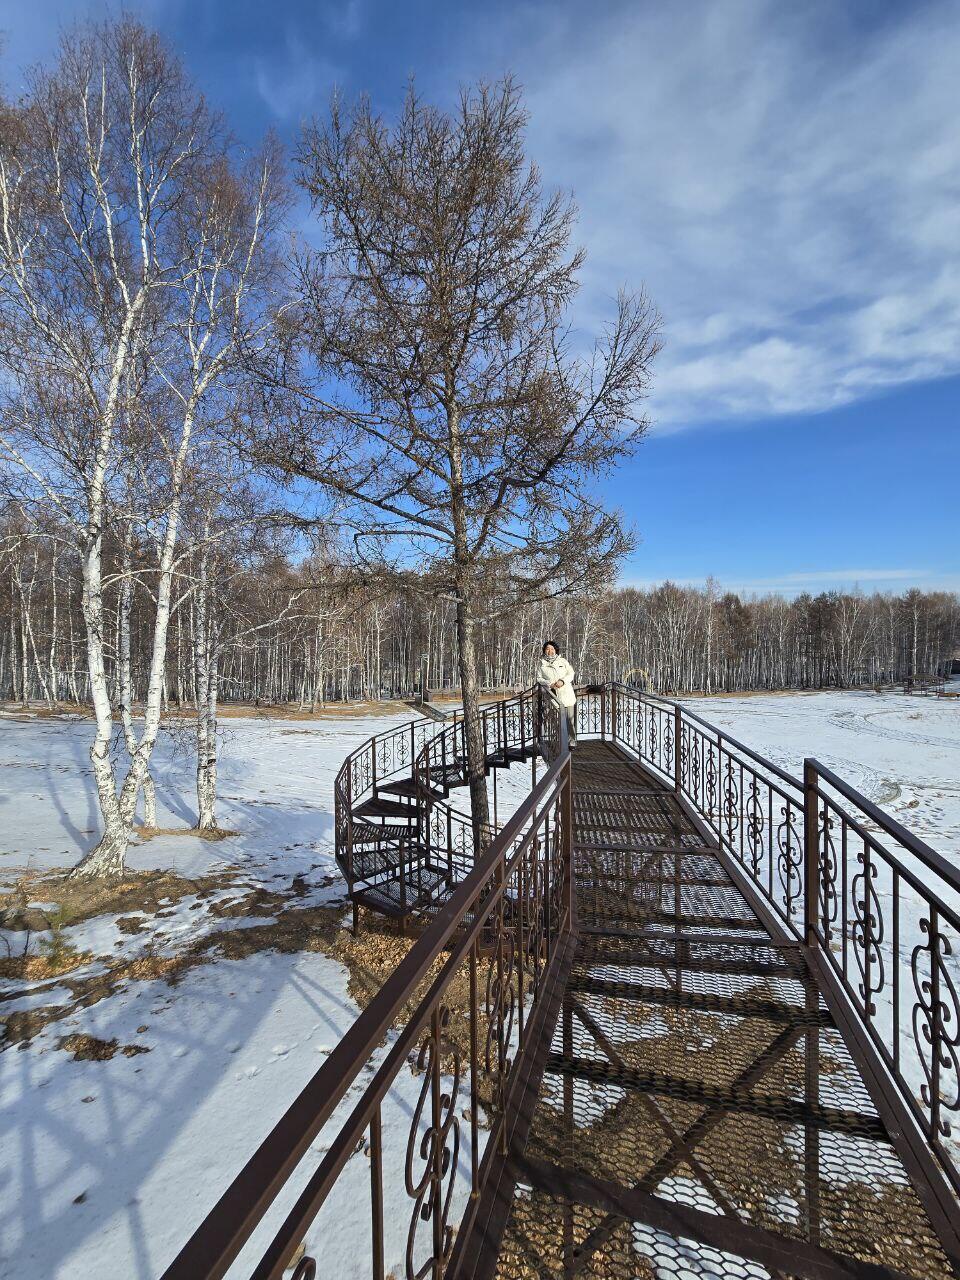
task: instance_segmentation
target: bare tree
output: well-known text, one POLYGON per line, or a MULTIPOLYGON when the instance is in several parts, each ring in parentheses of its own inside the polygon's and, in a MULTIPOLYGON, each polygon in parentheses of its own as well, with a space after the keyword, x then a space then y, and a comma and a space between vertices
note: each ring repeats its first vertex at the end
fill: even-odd
POLYGON ((0 445, 24 508, 47 503, 68 526, 82 555, 82 605, 91 695, 98 721, 91 756, 104 827, 100 843, 74 870, 78 875, 122 875, 138 796, 145 784, 160 722, 167 635, 185 479, 189 464, 206 443, 200 424, 216 424, 217 416, 207 405, 231 375, 239 345, 253 346, 267 325, 263 297, 273 268, 268 247, 280 200, 272 149, 240 171, 229 162, 230 142, 214 115, 159 39, 131 20, 79 30, 63 42, 55 70, 34 75, 24 102, 5 115, 0 141, 0 343, 8 386, 0 422, 0 445), (153 559, 145 578, 155 607, 140 737, 128 733, 130 767, 121 782, 111 760, 112 710, 108 679, 103 544, 120 511, 123 528, 140 521, 139 536, 152 544, 153 559), (148 495, 144 509, 130 513, 127 500, 135 491, 148 495))
POLYGON ((467 761, 473 816, 478 829, 488 816, 483 747, 478 716, 478 638, 484 582, 501 584, 497 609, 605 582, 630 542, 618 517, 601 509, 590 493, 589 482, 631 451, 647 426, 639 411, 658 346, 658 315, 642 293, 619 296, 611 323, 584 357, 570 338, 566 318, 584 255, 570 248, 575 208, 564 194, 544 195, 538 170, 524 158, 525 113, 517 85, 510 80, 464 94, 449 114, 423 104, 411 86, 397 124, 390 129, 363 100, 348 112, 334 99, 329 122, 306 128, 299 151, 299 176, 324 231, 323 249, 297 258, 300 309, 285 316, 290 345, 283 373, 269 383, 267 426, 254 442, 259 456, 287 473, 317 481, 343 499, 359 553, 367 563, 428 570, 430 586, 454 600, 460 681, 467 723, 467 761), (305 381, 300 337, 305 338, 315 377, 305 381))

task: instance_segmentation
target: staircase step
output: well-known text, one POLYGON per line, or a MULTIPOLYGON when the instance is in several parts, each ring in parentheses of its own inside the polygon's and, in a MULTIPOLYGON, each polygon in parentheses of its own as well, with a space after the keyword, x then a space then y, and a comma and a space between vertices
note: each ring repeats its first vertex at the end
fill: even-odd
POLYGON ((416 810, 414 806, 396 800, 373 798, 365 802, 353 811, 354 816, 360 818, 384 818, 403 819, 413 822, 416 818, 416 810))
POLYGON ((409 822, 399 823, 382 823, 358 819, 353 826, 353 843, 357 846, 404 841, 410 840, 413 824, 409 822))
POLYGON ((379 795, 384 793, 406 797, 416 798, 417 792, 417 784, 413 778, 408 778, 386 784, 380 784, 376 787, 379 795))
POLYGON ((445 884, 444 876, 424 869, 418 877, 415 871, 407 874, 402 883, 399 878, 385 880, 365 887, 357 884, 353 894, 360 903, 370 909, 394 918, 401 918, 429 904, 445 884))
MULTIPOLYGON (((395 795, 412 799, 417 799, 418 790, 416 782, 412 778, 377 786, 378 794, 395 795)), ((436 798, 443 798, 446 793, 435 787, 430 789, 430 793, 436 798)))

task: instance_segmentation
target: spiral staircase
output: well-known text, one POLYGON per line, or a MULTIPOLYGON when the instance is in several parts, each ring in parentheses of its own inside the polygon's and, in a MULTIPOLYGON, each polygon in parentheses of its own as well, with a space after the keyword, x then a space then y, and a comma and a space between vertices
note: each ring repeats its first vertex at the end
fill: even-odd
MULTIPOLYGON (((335 781, 336 859, 347 883, 356 918, 360 906, 399 920, 428 911, 447 898, 473 865, 477 846, 486 846, 496 833, 494 824, 476 834, 469 814, 449 803, 450 794, 468 784, 464 718, 458 710, 446 723, 427 717, 415 719, 369 738, 347 757, 335 781)), ((557 714, 535 687, 481 709, 480 718, 487 774, 554 755, 559 731, 557 714)))

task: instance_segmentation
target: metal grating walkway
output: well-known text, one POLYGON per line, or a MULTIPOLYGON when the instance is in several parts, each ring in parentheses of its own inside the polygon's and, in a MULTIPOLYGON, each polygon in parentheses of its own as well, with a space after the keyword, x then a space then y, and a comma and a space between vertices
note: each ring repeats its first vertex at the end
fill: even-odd
POLYGON ((505 1280, 739 1277, 920 1277, 938 1280, 953 1274, 905 1170, 795 945, 769 935, 725 871, 721 860, 672 793, 607 741, 583 741, 574 756, 574 862, 579 933, 540 1087, 529 1107, 529 1130, 509 1161, 515 1186, 495 1274, 505 1280))

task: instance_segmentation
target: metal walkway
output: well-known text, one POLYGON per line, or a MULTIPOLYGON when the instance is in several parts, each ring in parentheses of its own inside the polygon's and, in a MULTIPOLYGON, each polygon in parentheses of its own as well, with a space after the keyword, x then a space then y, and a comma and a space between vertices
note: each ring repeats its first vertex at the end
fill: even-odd
POLYGON ((526 1143, 516 1143, 512 1156, 517 1183, 495 1275, 507 1280, 535 1277, 729 1277, 909 1275, 937 1280, 950 1274, 949 1262, 794 941, 771 938, 727 874, 716 849, 674 794, 610 742, 584 741, 573 760, 574 858, 579 934, 526 1143))
POLYGON ((228 1273, 267 1280, 316 1280, 941 1280, 960 1274, 960 870, 814 758, 797 779, 684 706, 614 683, 580 690, 577 712, 578 748, 569 751, 564 719, 535 689, 484 707, 476 725, 487 771, 529 760, 530 793, 502 828, 482 829, 447 799, 466 779, 466 725, 413 721, 374 737, 351 752, 335 780, 336 850, 355 907, 397 917, 419 933, 402 960, 243 1167, 165 1272, 165 1280, 219 1280, 228 1273), (325 1241, 350 1232, 350 1273, 324 1264, 325 1241))

